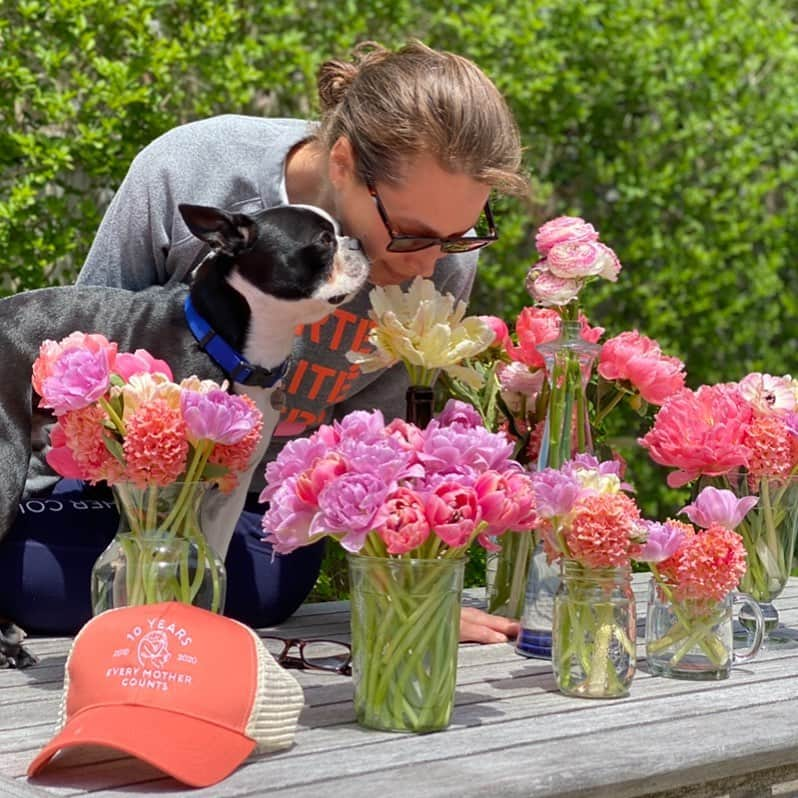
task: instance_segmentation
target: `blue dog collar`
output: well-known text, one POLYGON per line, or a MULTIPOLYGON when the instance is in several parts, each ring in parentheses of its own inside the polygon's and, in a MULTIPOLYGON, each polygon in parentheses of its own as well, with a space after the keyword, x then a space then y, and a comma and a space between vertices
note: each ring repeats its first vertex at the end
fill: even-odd
POLYGON ((274 369, 269 370, 253 364, 237 352, 213 330, 206 320, 201 316, 193 305, 190 296, 187 296, 184 305, 185 316, 190 330, 198 342, 200 348, 208 354, 211 358, 233 382, 251 386, 270 388, 279 382, 287 373, 289 360, 286 360, 274 369))

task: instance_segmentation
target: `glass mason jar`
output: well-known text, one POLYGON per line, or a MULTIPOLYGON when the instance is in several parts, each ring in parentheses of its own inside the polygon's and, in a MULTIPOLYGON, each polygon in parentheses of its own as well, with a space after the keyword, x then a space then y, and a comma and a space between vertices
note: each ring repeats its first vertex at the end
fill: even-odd
POLYGON ((173 600, 195 605, 219 613, 223 612, 226 589, 226 572, 223 562, 205 539, 199 524, 199 505, 208 483, 194 482, 140 488, 129 483, 112 486, 120 517, 118 533, 94 564, 91 576, 91 598, 94 615, 115 607, 141 605, 173 600))
POLYGON ((446 728, 449 724, 454 703, 459 633, 459 621, 465 559, 409 559, 372 557, 348 554, 350 576, 352 664, 356 718, 361 725, 386 731, 427 732, 446 728))
POLYGON ((552 665, 559 689, 567 695, 595 698, 615 698, 627 695, 635 672, 636 613, 630 567, 589 569, 574 561, 563 560, 561 564, 561 580, 553 605, 552 665))
MULTIPOLYGON (((558 339, 537 346, 545 361, 550 393, 537 467, 539 471, 548 467, 557 468, 577 454, 592 451, 592 440, 586 391, 600 347, 581 338, 581 325, 579 321, 562 320, 558 339)), ((559 571, 556 565, 548 563, 543 547, 538 542, 529 565, 520 633, 515 650, 522 655, 547 659, 551 657, 552 612, 555 594, 559 584, 559 571)))
POLYGON ((721 601, 688 599, 680 601, 673 601, 673 585, 661 583, 652 578, 649 585, 646 619, 646 656, 649 669, 652 675, 688 680, 722 680, 729 677, 732 665, 749 661, 755 657, 763 641, 765 622, 757 603, 752 597, 731 592, 721 601), (746 650, 733 651, 733 606, 746 609, 755 622, 750 648, 746 650))

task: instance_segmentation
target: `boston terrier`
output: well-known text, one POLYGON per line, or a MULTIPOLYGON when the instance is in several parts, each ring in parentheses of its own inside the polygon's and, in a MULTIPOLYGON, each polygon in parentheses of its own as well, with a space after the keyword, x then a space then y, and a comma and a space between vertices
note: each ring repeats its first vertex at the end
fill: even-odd
MULTIPOLYGON (((45 427, 54 420, 48 411, 39 410, 31 385, 32 367, 44 339, 60 340, 74 331, 103 334, 124 352, 142 348, 170 364, 176 382, 193 374, 203 379, 228 380, 233 391, 250 395, 263 414, 263 437, 247 472, 240 475, 239 487, 229 494, 209 490, 202 507, 202 525, 210 544, 224 558, 253 473, 263 457, 279 418, 281 387, 297 326, 318 322, 360 290, 368 275, 369 262, 356 240, 341 236, 336 222, 319 208, 299 205, 277 206, 252 215, 234 214, 215 208, 184 204, 178 207, 189 230, 211 247, 207 257, 195 268, 190 284, 133 291, 108 287, 66 286, 32 290, 0 300, 0 535, 1 540, 10 528, 27 484, 42 487, 57 481, 44 463, 45 427)), ((18 640, 11 630, 0 638, 0 646, 18 640)), ((9 656, 18 662, 20 653, 15 649, 9 656)))

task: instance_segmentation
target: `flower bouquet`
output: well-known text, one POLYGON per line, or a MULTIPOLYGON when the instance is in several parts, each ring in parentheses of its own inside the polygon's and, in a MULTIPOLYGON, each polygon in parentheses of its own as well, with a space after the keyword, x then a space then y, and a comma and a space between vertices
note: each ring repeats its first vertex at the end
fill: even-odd
POLYGON ((355 411, 331 426, 323 425, 310 437, 289 442, 266 470, 267 486, 260 498, 270 503, 262 525, 276 552, 289 552, 327 535, 339 541, 349 554, 352 589, 352 633, 356 715, 361 724, 386 730, 428 731, 448 725, 454 697, 462 572, 466 550, 473 541, 491 547, 491 537, 509 528, 529 528, 535 517, 531 478, 511 457, 513 446, 503 434, 488 432, 471 406, 453 400, 423 429, 399 419, 386 425, 381 412, 355 411))
POLYGON ((740 588, 755 598, 765 615, 769 634, 778 626, 778 615, 771 602, 781 593, 791 570, 798 523, 798 381, 788 376, 778 377, 755 372, 736 382, 700 386, 697 390, 683 389, 667 400, 657 414, 651 429, 640 441, 655 462, 677 469, 668 476, 668 484, 675 488, 693 482, 731 490, 739 497, 755 497, 759 500, 736 528, 746 546, 748 566, 740 581, 740 588))
MULTIPOLYGON (((452 394, 486 407, 486 423, 507 430, 516 441, 516 457, 522 462, 555 468, 579 452, 593 452, 596 441, 606 441, 608 415, 624 401, 641 417, 684 385, 684 366, 679 359, 665 355, 655 341, 635 331, 626 331, 599 344, 605 329, 591 326, 579 307, 580 293, 589 282, 603 278, 615 282, 622 267, 614 251, 598 240, 599 235, 592 225, 577 217, 560 217, 541 226, 535 240, 541 258, 528 273, 527 288, 535 303, 521 311, 497 356, 495 348, 477 358, 477 367, 486 375, 487 385, 479 394, 445 376, 452 394)), ((533 555, 529 537, 505 536, 491 585, 489 611, 520 617, 525 606, 518 652, 531 656, 550 656, 551 603, 558 579, 556 572, 547 567, 541 545, 533 555)))
POLYGON ((236 486, 237 473, 246 469, 261 436, 262 415, 248 397, 228 394, 221 385, 191 377, 176 385, 168 365, 140 349, 132 353, 119 352, 117 344, 100 335, 75 332, 59 342, 45 340, 33 368, 32 385, 41 398, 38 406, 52 410, 56 418, 46 462, 60 475, 96 484, 103 481, 112 487, 120 514, 120 533, 101 557, 93 574, 93 606, 95 613, 119 604, 131 605, 170 600, 199 603, 214 611, 223 610, 225 579, 223 563, 207 544, 200 530, 197 510, 200 497, 209 484, 228 492, 236 486), (178 554, 163 555, 170 544, 178 549, 178 554), (124 580, 114 578, 123 570, 124 580))
POLYGON ((728 677, 732 661, 746 660, 754 656, 762 640, 763 620, 758 608, 749 597, 741 600, 751 605, 758 619, 757 634, 752 651, 745 655, 732 652, 732 592, 746 570, 746 552, 742 538, 733 532, 758 500, 750 498, 737 499, 732 492, 707 486, 683 511, 702 531, 698 532, 691 524, 670 520, 663 523, 648 522, 647 527, 647 543, 640 557, 649 561, 652 577, 650 585, 646 627, 646 650, 649 667, 653 674, 685 679, 714 680, 728 677))
POLYGON ((623 490, 618 464, 612 461, 601 462, 589 455, 579 455, 557 469, 547 468, 534 474, 533 482, 536 499, 537 527, 550 563, 560 561, 562 580, 554 600, 552 631, 552 664, 560 690, 566 694, 587 697, 619 697, 627 694, 635 669, 635 641, 636 619, 634 598, 631 588, 631 560, 640 550, 644 537, 642 522, 636 503, 623 490))

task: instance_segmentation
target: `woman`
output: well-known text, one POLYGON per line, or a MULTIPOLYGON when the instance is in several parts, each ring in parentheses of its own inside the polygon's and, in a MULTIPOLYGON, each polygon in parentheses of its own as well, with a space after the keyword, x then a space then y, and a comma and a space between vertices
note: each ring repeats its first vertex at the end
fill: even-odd
MULTIPOLYGON (((359 238, 372 264, 370 282, 376 285, 400 284, 418 275, 432 278, 439 289, 466 301, 471 291, 479 249, 493 239, 482 230, 490 218, 488 199, 492 189, 518 194, 524 191, 518 131, 504 100, 489 79, 467 58, 435 51, 415 41, 394 53, 371 43, 357 48, 352 62, 328 61, 320 69, 318 87, 322 115, 319 125, 300 120, 221 116, 177 127, 150 144, 135 158, 102 222, 77 282, 140 289, 153 284, 184 280, 203 255, 203 244, 190 234, 176 209, 180 202, 211 205, 245 213, 288 202, 320 206, 340 221, 345 234, 359 238)), ((344 358, 347 351, 367 346, 369 286, 323 323, 301 331, 287 378, 288 409, 274 435, 268 458, 273 457, 287 439, 356 409, 380 408, 388 418, 403 415, 406 378, 402 367, 364 376, 344 358)), ((311 589, 321 564, 322 548, 318 545, 272 561, 270 549, 261 541, 257 496, 262 485, 252 485, 252 500, 236 531, 227 559, 229 578, 226 613, 257 626, 276 623, 291 614, 311 589)), ((487 642, 506 640, 516 626, 471 609, 463 612, 462 637, 487 642)), ((0 594, 0 608, 23 624, 27 621, 0 594)), ((30 530, 14 529, 11 538, 24 541, 30 530)), ((84 569, 100 553, 85 550, 84 569)))

